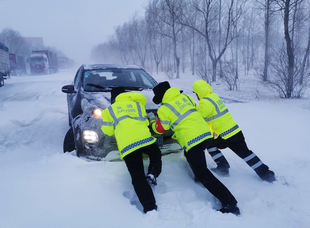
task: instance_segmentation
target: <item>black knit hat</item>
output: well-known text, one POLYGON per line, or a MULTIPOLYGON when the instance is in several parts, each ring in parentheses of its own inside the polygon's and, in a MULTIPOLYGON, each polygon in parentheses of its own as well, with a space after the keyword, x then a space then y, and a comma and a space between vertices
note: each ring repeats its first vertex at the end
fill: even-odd
POLYGON ((153 88, 153 91, 155 96, 153 98, 153 102, 156 104, 160 104, 162 101, 164 95, 166 91, 170 88, 171 88, 170 85, 168 81, 163 81, 165 82, 161 82, 153 88))
POLYGON ((111 103, 112 105, 115 101, 115 98, 120 94, 124 92, 126 92, 124 88, 122 87, 116 87, 112 89, 111 92, 111 103))

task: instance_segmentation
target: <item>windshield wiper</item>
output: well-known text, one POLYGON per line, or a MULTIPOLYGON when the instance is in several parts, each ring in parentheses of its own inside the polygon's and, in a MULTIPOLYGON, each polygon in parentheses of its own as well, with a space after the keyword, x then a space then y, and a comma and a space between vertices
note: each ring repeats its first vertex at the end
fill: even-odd
POLYGON ((142 91, 144 88, 140 86, 124 86, 125 89, 134 90, 138 91, 142 91))
POLYGON ((110 87, 108 86, 104 86, 96 84, 88 83, 85 85, 92 87, 94 87, 100 90, 100 92, 107 92, 111 91, 110 87))
POLYGON ((101 89, 105 89, 106 88, 102 86, 97 84, 87 83, 87 86, 89 86, 101 89))
POLYGON ((102 91, 106 92, 111 91, 111 89, 115 88, 119 88, 120 87, 125 89, 128 90, 142 91, 144 88, 140 86, 122 86, 114 85, 104 86, 96 84, 88 83, 87 82, 87 86, 89 86, 97 88, 101 90, 102 91))

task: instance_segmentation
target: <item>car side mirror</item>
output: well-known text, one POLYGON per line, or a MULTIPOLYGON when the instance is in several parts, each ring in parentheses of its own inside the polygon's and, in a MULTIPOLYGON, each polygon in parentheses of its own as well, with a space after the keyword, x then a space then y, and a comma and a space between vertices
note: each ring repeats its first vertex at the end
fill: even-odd
POLYGON ((66 85, 62 87, 62 92, 67 93, 76 93, 75 88, 74 90, 74 85, 66 85))

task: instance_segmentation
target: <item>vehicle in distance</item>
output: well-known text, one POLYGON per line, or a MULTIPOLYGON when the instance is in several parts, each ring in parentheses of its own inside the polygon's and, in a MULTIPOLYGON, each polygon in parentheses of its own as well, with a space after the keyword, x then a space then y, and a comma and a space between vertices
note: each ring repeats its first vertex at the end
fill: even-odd
POLYGON ((33 74, 47 74, 58 73, 58 69, 57 54, 48 50, 33 50, 28 60, 30 67, 30 73, 33 74))
POLYGON ((9 51, 8 47, 4 45, 4 44, 0 42, 0 87, 4 86, 4 80, 8 78, 10 75, 10 70, 9 55, 9 51))

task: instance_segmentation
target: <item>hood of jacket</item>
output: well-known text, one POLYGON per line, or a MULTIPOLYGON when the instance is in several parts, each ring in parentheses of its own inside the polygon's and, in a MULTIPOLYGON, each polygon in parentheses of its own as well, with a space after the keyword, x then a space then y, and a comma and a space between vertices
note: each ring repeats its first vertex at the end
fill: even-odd
POLYGON ((147 101, 146 97, 143 94, 135 92, 124 92, 126 93, 122 93, 117 96, 115 100, 117 102, 127 101, 138 102, 144 106, 146 105, 147 101))
POLYGON ((174 87, 172 87, 166 91, 162 100, 162 103, 168 103, 168 101, 177 96, 181 94, 181 92, 178 88, 174 87))
POLYGON ((197 94, 199 98, 200 99, 201 99, 206 96, 212 93, 213 89, 212 88, 206 81, 202 80, 198 80, 196 81, 195 81, 192 87, 193 88, 193 92, 197 94))

